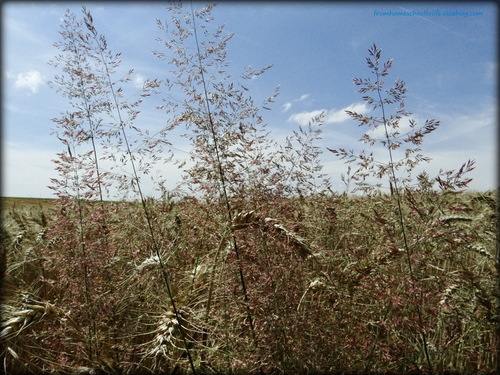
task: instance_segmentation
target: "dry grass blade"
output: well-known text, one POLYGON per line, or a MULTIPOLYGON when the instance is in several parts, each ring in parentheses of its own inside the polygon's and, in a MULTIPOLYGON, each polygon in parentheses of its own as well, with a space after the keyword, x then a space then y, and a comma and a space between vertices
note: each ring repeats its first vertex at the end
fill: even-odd
POLYGON ((311 291, 321 291, 327 289, 328 287, 321 279, 317 278, 310 282, 310 283, 304 292, 301 298, 297 307, 297 311, 299 311, 303 300, 308 292, 311 291))
POLYGON ((14 359, 19 360, 19 356, 11 347, 7 347, 6 349, 8 352, 14 359))
POLYGON ((311 251, 310 245, 306 239, 287 229, 275 219, 271 218, 265 218, 265 223, 272 223, 272 226, 278 230, 279 232, 283 234, 289 239, 296 249, 299 255, 302 259, 306 259, 310 257, 314 257, 314 255, 311 251))
POLYGON ((249 211, 245 212, 240 212, 233 217, 232 224, 232 228, 234 231, 237 230, 244 229, 252 225, 257 223, 259 221, 259 217, 254 210, 249 211))
POLYGON ((35 323, 40 321, 45 315, 57 313, 57 309, 52 304, 47 303, 38 305, 25 304, 25 308, 21 310, 16 310, 13 306, 3 305, 1 310, 8 313, 3 315, 3 319, 0 323, 0 327, 2 330, 0 333, 0 339, 6 339, 20 334, 25 329, 35 323))
POLYGON ((181 319, 177 319, 175 313, 170 309, 160 318, 155 331, 155 338, 148 344, 153 347, 146 352, 146 356, 151 356, 158 360, 162 358, 164 359, 169 358, 177 361, 185 351, 181 328, 186 336, 186 342, 190 348, 200 342, 195 339, 197 335, 205 332, 197 327, 191 322, 191 314, 186 307, 178 309, 178 315, 181 319))

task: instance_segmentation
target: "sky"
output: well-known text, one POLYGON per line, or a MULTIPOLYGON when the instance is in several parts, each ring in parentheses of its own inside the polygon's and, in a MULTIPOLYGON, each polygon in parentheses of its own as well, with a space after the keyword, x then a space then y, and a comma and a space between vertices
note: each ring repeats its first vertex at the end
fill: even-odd
MULTIPOLYGON (((270 110, 261 113, 273 138, 281 140, 308 122, 314 114, 325 111, 322 139, 317 143, 324 152, 321 157, 325 172, 330 176, 333 189, 342 192, 346 189, 339 176, 347 171, 347 165, 325 149, 365 147, 358 142, 364 131, 344 113, 349 109, 376 116, 381 115, 365 105, 352 79, 372 76, 366 65, 367 52, 374 42, 382 51, 382 61, 393 58, 393 66, 386 81, 389 86, 399 77, 407 84, 406 106, 419 125, 427 119, 441 120, 440 128, 426 137, 421 147, 422 152, 433 160, 416 170, 425 170, 433 177, 441 170, 458 169, 471 158, 476 161, 476 169, 468 175, 473 179, 470 190, 487 191, 497 187, 497 25, 497 6, 492 2, 333 2, 221 2, 212 10, 213 25, 225 25, 225 33, 235 33, 228 45, 229 72, 236 78, 246 67, 259 68, 269 65, 273 67, 250 83, 249 92, 257 103, 272 94, 279 84, 279 95, 270 110)), ((144 79, 165 78, 171 68, 153 55, 152 51, 162 49, 156 38, 163 36, 155 20, 169 20, 166 2, 8 2, 2 2, 2 194, 9 197, 53 198, 53 192, 48 187, 51 177, 57 177, 52 160, 66 147, 51 133, 56 125, 52 119, 71 109, 66 99, 47 84, 59 71, 48 63, 58 52, 53 43, 62 40, 58 31, 67 8, 81 18, 82 4, 91 12, 98 32, 106 37, 110 50, 122 53, 122 71, 135 70, 131 84, 141 85, 144 79)), ((158 130, 165 124, 165 114, 155 109, 153 100, 144 104, 135 125, 158 130)), ((173 139, 173 151, 178 158, 188 158, 190 146, 186 139, 173 139)), ((169 189, 176 186, 182 181, 182 173, 175 165, 163 165, 163 170, 170 176, 169 189)), ((385 150, 376 150, 376 156, 386 160, 385 150)), ((154 186, 146 186, 146 194, 154 195, 154 186)), ((195 10, 206 3, 194 2, 195 10)))

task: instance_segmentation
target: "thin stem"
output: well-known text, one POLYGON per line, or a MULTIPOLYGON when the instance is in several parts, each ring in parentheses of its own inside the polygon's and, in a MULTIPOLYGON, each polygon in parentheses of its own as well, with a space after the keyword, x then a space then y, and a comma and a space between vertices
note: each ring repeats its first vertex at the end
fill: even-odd
MULTIPOLYGON (((389 167, 391 175, 390 174, 391 193, 395 192, 398 209, 398 216, 403 238, 404 245, 411 282, 412 289, 415 289, 415 278, 413 270, 411 256, 406 233, 404 218, 401 202, 401 197, 394 167, 390 137, 389 136, 387 125, 387 119, 385 113, 385 109, 381 94, 380 85, 377 84, 377 92, 382 112, 382 116, 389 155, 389 159, 390 163, 389 167), (393 184, 394 189, 391 188, 393 184)), ((421 333, 424 351, 430 372, 432 373, 432 366, 429 355, 426 335, 422 327, 421 333)), ((416 305, 417 313, 420 324, 423 326, 423 319, 421 310, 419 305, 416 305)), ((375 66, 375 71, 378 83, 380 78, 380 74, 378 71, 378 66, 375 66)))
MULTIPOLYGON (((199 44, 196 23, 192 1, 190 1, 194 33, 195 40, 200 73, 204 92, 207 114, 209 122, 211 134, 213 139, 217 164, 221 185, 221 190, 226 209, 227 218, 229 223, 231 223, 233 219, 231 206, 226 187, 226 182, 221 160, 220 149, 218 144, 218 140, 209 103, 208 92, 204 75, 203 66, 199 44)), ((253 319, 249 304, 248 292, 247 289, 237 242, 234 232, 232 234, 232 243, 238 265, 238 271, 241 284, 247 312, 247 317, 250 327, 253 340, 257 349, 258 347, 258 342, 256 337, 253 319)), ((262 367, 260 367, 260 372, 263 373, 262 367)))
MULTIPOLYGON (((98 184, 99 196, 102 205, 103 200, 103 196, 101 184, 100 171, 97 153, 94 136, 95 136, 94 128, 94 124, 92 120, 90 105, 87 98, 86 92, 86 86, 82 75, 79 75, 80 86, 82 87, 82 97, 85 110, 86 114, 86 118, 89 124, 90 137, 91 139, 95 166, 98 184)), ((84 71, 81 66, 77 45, 78 42, 72 32, 71 43, 73 48, 73 52, 77 58, 77 64, 78 70, 84 71)))
MULTIPOLYGON (((127 135, 125 131, 125 124, 122 118, 116 94, 111 79, 111 74, 109 70, 105 55, 103 53, 102 48, 99 48, 99 52, 105 69, 108 82, 118 117, 123 138, 125 142, 127 153, 130 159, 132 169, 135 183, 139 194, 143 210, 145 214, 154 251, 156 255, 171 305, 176 318, 179 323, 179 327, 185 351, 189 361, 192 372, 196 375, 196 372, 193 360, 187 343, 186 334, 184 328, 180 323, 182 320, 174 300, 174 296, 166 268, 161 257, 160 246, 158 243, 153 226, 151 214, 148 209, 145 198, 142 191, 137 171, 127 135)), ((99 42, 95 33, 94 38, 99 46, 99 42)))
POLYGON ((95 137, 94 126, 93 122, 91 118, 91 112, 85 92, 85 87, 83 83, 83 79, 84 78, 80 77, 80 83, 83 88, 83 96, 85 108, 87 113, 86 116, 89 123, 90 135, 92 146, 93 152, 94 162, 96 169, 97 180, 100 202, 101 202, 101 206, 104 210, 103 203, 103 196, 101 182, 100 169, 99 167, 97 151, 95 143, 95 137))
MULTIPOLYGON (((73 157, 70 152, 71 162, 73 167, 74 179, 74 184, 76 191, 76 200, 78 207, 78 230, 81 254, 83 261, 83 271, 85 303, 89 306, 90 311, 88 315, 88 328, 87 333, 88 337, 87 348, 89 359, 93 360, 94 345, 93 344, 95 339, 96 329, 95 314, 93 310, 93 304, 91 298, 91 288, 89 278, 89 269, 86 243, 85 238, 85 234, 82 199, 80 196, 80 188, 78 172, 78 167, 73 157)), ((72 144, 73 152, 76 156, 76 149, 73 140, 72 144)), ((69 152, 70 150, 69 143, 67 144, 69 152)))

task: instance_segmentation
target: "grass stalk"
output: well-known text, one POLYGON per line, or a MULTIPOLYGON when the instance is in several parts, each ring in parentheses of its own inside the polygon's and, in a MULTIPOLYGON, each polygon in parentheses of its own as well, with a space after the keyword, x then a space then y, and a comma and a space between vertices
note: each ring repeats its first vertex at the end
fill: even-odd
MULTIPOLYGON (((120 109, 117 96, 111 78, 111 74, 106 57, 103 52, 105 48, 101 48, 101 42, 97 35, 97 32, 92 24, 92 19, 87 12, 83 11, 87 14, 87 26, 92 33, 97 44, 102 63, 105 69, 105 73, 118 118, 121 132, 126 147, 126 151, 130 161, 133 175, 133 179, 137 189, 141 203, 142 209, 146 219, 148 228, 152 243, 153 250, 158 260, 158 264, 162 275, 172 309, 178 322, 182 321, 180 314, 174 299, 174 295, 167 269, 162 259, 161 255, 160 246, 153 225, 153 221, 151 213, 147 205, 146 199, 143 193, 140 182, 127 134, 125 130, 125 126, 120 109)), ((179 329, 183 343, 185 352, 188 358, 192 372, 196 375, 196 370, 194 364, 188 345, 185 331, 183 325, 179 323, 179 329)))
MULTIPOLYGON (((392 142, 389 136, 387 121, 385 110, 384 102, 382 98, 380 85, 376 84, 377 88, 376 89, 382 113, 382 118, 387 145, 386 147, 389 154, 389 164, 391 195, 395 193, 398 210, 398 220, 403 239, 403 244, 405 251, 409 274, 411 282, 411 286, 415 294, 416 283, 416 279, 414 275, 410 249, 407 237, 405 221, 405 217, 402 208, 402 200, 394 166, 394 161, 392 151, 392 142)), ((429 354, 427 339, 424 329, 422 328, 421 333, 422 344, 429 370, 432 375, 432 365, 429 354)), ((418 319, 421 327, 423 326, 423 318, 420 306, 417 303, 416 307, 418 319)), ((377 63, 374 67, 374 70, 378 83, 381 78, 377 63)))
MULTIPOLYGON (((92 361, 94 357, 94 351, 97 354, 96 348, 94 347, 97 325, 95 321, 95 315, 93 305, 94 305, 91 297, 92 293, 89 277, 88 261, 87 249, 85 236, 84 213, 83 200, 80 195, 80 185, 78 172, 79 168, 71 152, 68 143, 68 151, 69 151, 73 167, 74 179, 74 187, 76 190, 76 201, 78 209, 78 231, 80 252, 82 257, 83 262, 82 262, 84 277, 84 288, 85 304, 89 307, 87 319, 88 318, 87 340, 86 345, 89 358, 92 361)), ((73 141, 72 147, 74 153, 76 156, 76 149, 73 141)))
MULTIPOLYGON (((203 86, 207 114, 209 122, 212 139, 214 143, 214 149, 217 163, 218 173, 221 185, 221 195, 222 195, 226 210, 227 220, 230 226, 233 220, 231 203, 227 194, 226 181, 222 164, 222 159, 218 143, 218 136, 217 136, 210 106, 208 95, 208 91, 205 78, 197 32, 196 22, 193 5, 191 0, 191 12, 194 32, 194 36, 197 49, 197 53, 200 73, 203 86)), ((231 235, 233 249, 235 254, 238 265, 238 273, 247 312, 247 317, 250 327, 252 338, 257 349, 259 347, 257 338, 255 333, 255 329, 253 320, 253 316, 250 309, 248 293, 243 268, 241 262, 240 253, 236 237, 233 231, 231 235)), ((263 373, 261 365, 259 363, 260 372, 263 373)))

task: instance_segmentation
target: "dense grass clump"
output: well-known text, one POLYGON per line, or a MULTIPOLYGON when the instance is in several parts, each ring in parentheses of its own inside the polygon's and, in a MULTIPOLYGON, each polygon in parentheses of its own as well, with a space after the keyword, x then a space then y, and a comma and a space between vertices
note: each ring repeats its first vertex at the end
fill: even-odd
MULTIPOLYGON (((155 219, 163 247, 161 255, 168 265, 175 298, 196 368, 200 371, 252 371, 262 367, 266 373, 283 372, 388 371, 404 373, 424 367, 426 362, 419 338, 422 330, 426 333, 429 355, 437 373, 447 370, 471 374, 495 369, 496 286, 495 249, 496 195, 492 193, 414 194, 403 196, 408 202, 407 225, 415 235, 410 236, 416 285, 407 276, 404 250, 399 245, 395 202, 388 196, 367 197, 321 196, 275 201, 268 211, 241 211, 229 227, 224 218, 212 215, 214 208, 190 198, 179 202, 154 202, 155 219), (233 233, 240 244, 241 262, 246 278, 258 347, 253 344, 236 270, 238 266, 230 245, 233 233), (416 305, 422 310, 422 325, 415 318, 416 305)), ((53 209, 10 209, 2 212, 7 234, 7 270, 4 288, 2 335, 6 346, 5 363, 9 371, 72 370, 81 366, 134 373, 138 371, 164 372, 177 366, 188 369, 178 324, 165 297, 158 261, 150 246, 141 206, 128 203, 107 203, 107 230, 102 229, 96 219, 86 229, 92 251, 84 263, 76 245, 67 241, 70 228, 59 226, 62 208, 55 201, 53 209), (102 253, 102 233, 107 233, 107 245, 114 251, 102 253), (86 288, 91 291, 86 304, 86 288)))

